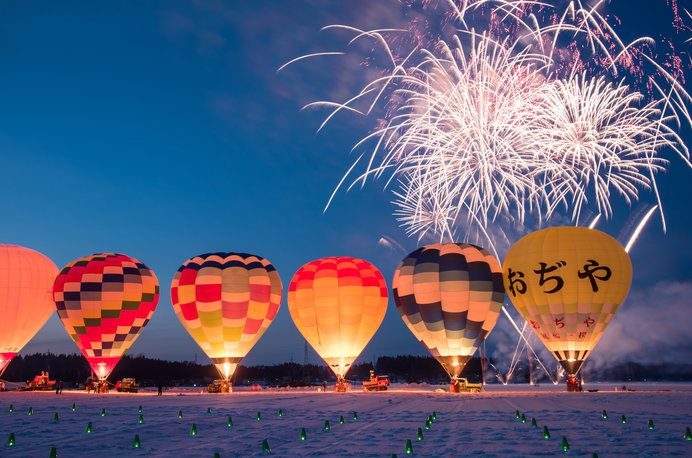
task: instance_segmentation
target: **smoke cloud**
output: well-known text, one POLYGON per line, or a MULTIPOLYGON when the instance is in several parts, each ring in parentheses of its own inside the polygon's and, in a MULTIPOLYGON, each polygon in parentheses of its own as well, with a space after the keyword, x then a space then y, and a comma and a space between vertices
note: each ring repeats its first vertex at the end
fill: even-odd
POLYGON ((683 282, 663 281, 647 289, 631 291, 625 302, 618 311, 589 358, 591 365, 609 364, 627 361, 642 363, 688 363, 692 357, 692 281, 683 282))

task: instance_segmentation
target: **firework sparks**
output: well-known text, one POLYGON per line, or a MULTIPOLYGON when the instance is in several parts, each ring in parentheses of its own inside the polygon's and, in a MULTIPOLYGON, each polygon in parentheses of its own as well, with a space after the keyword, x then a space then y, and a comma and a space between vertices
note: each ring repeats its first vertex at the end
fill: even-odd
POLYGON ((514 55, 485 36, 478 42, 470 56, 464 55, 463 47, 444 48, 444 59, 431 55, 411 73, 401 79, 404 87, 394 93, 404 102, 386 127, 371 135, 385 139, 380 145, 386 152, 380 165, 373 170, 366 170, 361 179, 374 172, 376 177, 392 167, 402 178, 403 190, 397 202, 403 217, 412 201, 423 199, 430 201, 425 205, 415 204, 415 212, 407 219, 415 226, 417 218, 424 221, 431 212, 440 234, 452 235, 448 227, 462 213, 475 216, 484 227, 499 214, 515 212, 522 219, 527 202, 537 201, 537 190, 532 179, 537 170, 529 163, 534 155, 530 144, 523 135, 527 118, 521 112, 530 112, 541 85, 536 71, 525 65, 532 58, 524 52, 514 55), (434 211, 420 212, 431 207, 434 211))
POLYGON ((657 99, 640 107, 643 96, 637 92, 631 92, 626 85, 606 83, 604 77, 594 78, 578 76, 567 81, 559 80, 550 85, 543 102, 545 110, 541 110, 545 123, 531 132, 539 137, 544 149, 538 155, 540 159, 550 162, 546 185, 550 189, 549 194, 556 197, 547 201, 547 217, 554 209, 554 205, 562 199, 566 208, 572 208, 572 219, 578 222, 582 206, 589 201, 589 193, 599 212, 607 218, 612 214, 610 201, 614 190, 629 203, 638 198, 639 189, 650 189, 656 173, 665 169, 666 160, 658 157, 657 151, 665 147, 684 155, 684 143, 668 123, 673 117, 662 117, 660 106, 663 102, 657 99))
MULTIPOLYGON (((342 109, 368 116, 379 103, 386 107, 386 122, 356 145, 358 149, 374 141, 365 170, 356 173, 355 162, 338 187, 351 175, 352 185, 388 175, 386 186, 393 186, 395 215, 410 236, 455 240, 459 226, 474 226, 477 234, 496 250, 488 227, 499 218, 522 224, 528 215, 540 222, 564 212, 577 224, 586 206, 607 218, 612 217, 611 201, 618 196, 628 203, 639 199, 639 190, 652 190, 660 204, 655 177, 669 163, 660 153, 673 152, 689 164, 689 153, 676 130, 683 119, 692 124, 687 104, 692 100, 681 84, 683 76, 677 55, 662 65, 648 53, 654 40, 643 36, 626 45, 619 37, 604 10, 604 0, 588 6, 580 0, 553 3, 524 0, 446 0, 447 17, 461 28, 452 38, 428 48, 420 38, 411 50, 401 53, 393 52, 390 45, 402 30, 365 31, 338 25, 356 34, 354 40, 370 38, 385 49, 389 68, 346 102, 319 102, 312 104, 332 108, 324 123, 342 109), (647 88, 646 95, 632 88, 635 82, 647 88), (365 109, 354 108, 365 102, 365 109)), ((423 7, 442 7, 442 2, 423 2, 423 7)))

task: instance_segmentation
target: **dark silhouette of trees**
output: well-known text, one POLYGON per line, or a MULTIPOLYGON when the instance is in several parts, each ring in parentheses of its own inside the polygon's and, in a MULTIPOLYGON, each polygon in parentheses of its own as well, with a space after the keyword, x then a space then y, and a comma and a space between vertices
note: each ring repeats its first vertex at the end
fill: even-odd
POLYGON ((51 380, 60 380, 67 383, 84 382, 89 376, 91 371, 87 362, 83 356, 78 354, 62 354, 58 355, 50 353, 37 353, 20 357, 20 355, 14 357, 3 374, 2 379, 19 382, 23 382, 33 380, 34 376, 38 375, 43 371, 49 371, 51 380))
MULTIPOLYGON (((205 386, 220 377, 213 364, 199 364, 192 362, 167 361, 139 355, 134 356, 124 355, 109 377, 109 381, 114 382, 125 377, 135 378, 140 386, 156 386, 160 383, 166 386, 205 386)), ((78 354, 67 354, 38 353, 24 356, 15 356, 2 376, 5 381, 22 382, 30 380, 43 371, 49 371, 51 379, 75 386, 84 384, 91 375, 90 367, 83 356, 78 354)), ((405 355, 401 356, 385 356, 378 358, 374 365, 368 362, 353 365, 346 376, 349 381, 362 381, 368 379, 370 370, 380 375, 389 375, 391 382, 420 383, 447 383, 449 378, 437 361, 431 357, 405 355)), ((275 385, 290 383, 321 384, 325 379, 332 384, 336 379, 326 364, 313 364, 303 365, 291 362, 273 365, 239 366, 233 378, 234 385, 252 384, 275 385)), ((642 364, 627 362, 606 367, 591 367, 588 360, 583 369, 585 378, 590 381, 692 381, 692 364, 642 364)), ((481 363, 479 358, 471 358, 461 375, 473 382, 481 382, 481 363)), ((528 366, 520 364, 515 371, 514 382, 528 383, 528 366)), ((534 381, 540 380, 542 372, 534 367, 534 381)))
MULTIPOLYGON (((389 374, 391 382, 402 382, 413 383, 428 382, 436 383, 440 382, 445 383, 449 382, 449 377, 439 363, 432 357, 427 357, 407 355, 403 356, 390 357, 386 356, 378 358, 376 365, 376 373, 381 374, 389 374)), ((481 378, 481 367, 479 358, 472 358, 461 373, 459 377, 465 377, 471 382, 480 382, 481 378)))

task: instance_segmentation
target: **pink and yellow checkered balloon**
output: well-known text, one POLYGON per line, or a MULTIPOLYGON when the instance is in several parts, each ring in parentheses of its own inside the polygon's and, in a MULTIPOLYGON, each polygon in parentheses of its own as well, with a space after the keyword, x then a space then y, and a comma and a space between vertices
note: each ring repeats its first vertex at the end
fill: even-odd
POLYGON ((280 277, 272 264, 260 256, 241 253, 211 253, 194 257, 186 261, 177 271, 171 284, 171 298, 174 310, 184 327, 216 366, 227 381, 232 376, 237 366, 264 333, 278 312, 283 291, 280 277))

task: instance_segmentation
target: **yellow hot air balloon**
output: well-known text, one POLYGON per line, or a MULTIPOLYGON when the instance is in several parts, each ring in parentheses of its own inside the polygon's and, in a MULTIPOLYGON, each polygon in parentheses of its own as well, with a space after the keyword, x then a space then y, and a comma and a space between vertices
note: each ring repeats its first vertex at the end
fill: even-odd
POLYGON ((579 227, 553 227, 534 232, 522 238, 509 249, 503 264, 503 277, 508 295, 515 307, 561 364, 568 375, 568 387, 576 383, 576 375, 628 293, 632 276, 631 262, 625 250, 615 239, 598 230, 579 227))
POLYGON ((347 257, 331 257, 310 262, 299 269, 293 277, 289 286, 288 299, 289 311, 296 327, 337 376, 337 389, 344 387, 343 378, 348 370, 378 329, 386 313, 388 298, 387 286, 380 272, 371 264, 363 260, 347 257))
POLYGON ((259 256, 242 253, 211 253, 194 257, 185 262, 177 271, 171 285, 171 297, 174 310, 183 325, 228 382, 242 359, 260 338, 274 319, 279 309, 283 290, 279 274, 270 262, 259 256))
POLYGON ((58 272, 56 265, 48 258, 42 254, 30 249, 14 245, 0 245, 0 376, 14 356, 39 330, 46 322, 55 309, 52 297, 53 282, 58 272))

